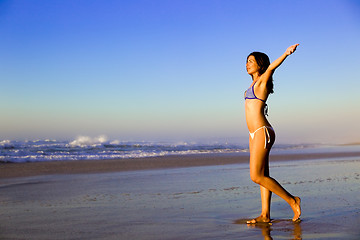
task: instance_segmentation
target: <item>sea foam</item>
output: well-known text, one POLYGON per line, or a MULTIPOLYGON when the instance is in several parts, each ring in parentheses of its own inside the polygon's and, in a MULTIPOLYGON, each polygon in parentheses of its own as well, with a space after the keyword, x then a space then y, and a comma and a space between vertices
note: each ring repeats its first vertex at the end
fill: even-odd
POLYGON ((93 138, 86 136, 80 136, 68 144, 72 147, 77 147, 75 146, 82 147, 93 146, 97 146, 102 144, 106 142, 107 141, 107 137, 105 135, 101 135, 101 136, 94 138, 93 138))
MULTIPOLYGON (((138 158, 176 155, 205 154, 216 154, 229 153, 248 154, 248 145, 233 144, 226 142, 210 142, 202 143, 181 141, 183 142, 161 142, 139 141, 131 141, 109 140, 104 134, 97 137, 83 136, 79 136, 73 140, 67 141, 44 139, 46 140, 30 140, 22 141, 0 140, 0 162, 30 162, 45 161, 68 160, 92 160, 111 159, 138 158)), ((273 151, 285 151, 293 149, 302 149, 310 146, 305 145, 275 145, 273 151)))

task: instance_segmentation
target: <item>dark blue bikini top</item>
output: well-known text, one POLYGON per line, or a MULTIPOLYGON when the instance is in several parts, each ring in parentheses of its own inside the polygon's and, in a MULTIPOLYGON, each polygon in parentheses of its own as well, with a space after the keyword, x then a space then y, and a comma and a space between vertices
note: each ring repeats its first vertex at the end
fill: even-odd
POLYGON ((248 99, 256 99, 261 101, 265 103, 264 114, 267 115, 268 115, 268 107, 265 101, 266 100, 261 99, 257 97, 256 96, 254 91, 254 87, 255 83, 245 91, 245 100, 248 99))
POLYGON ((257 97, 256 96, 254 91, 254 87, 255 83, 245 91, 245 100, 248 99, 256 99, 261 101, 265 103, 265 100, 261 99, 257 97))

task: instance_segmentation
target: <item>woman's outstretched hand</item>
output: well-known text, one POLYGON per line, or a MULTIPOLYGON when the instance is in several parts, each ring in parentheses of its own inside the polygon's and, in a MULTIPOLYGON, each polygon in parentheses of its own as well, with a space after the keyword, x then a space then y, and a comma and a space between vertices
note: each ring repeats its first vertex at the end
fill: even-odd
POLYGON ((296 45, 293 45, 287 48, 286 52, 284 53, 287 55, 291 55, 296 49, 299 44, 294 44, 296 45))

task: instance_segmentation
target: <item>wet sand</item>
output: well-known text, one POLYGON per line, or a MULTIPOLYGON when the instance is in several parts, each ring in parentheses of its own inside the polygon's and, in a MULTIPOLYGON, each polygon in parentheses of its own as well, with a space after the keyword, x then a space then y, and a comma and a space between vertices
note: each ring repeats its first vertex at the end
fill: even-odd
MULTIPOLYGON (((0 163, 0 179, 5 178, 21 177, 42 175, 65 174, 92 173, 98 173, 115 172, 141 170, 159 169, 188 167, 205 166, 222 165, 248 163, 249 159, 249 153, 238 153, 236 154, 207 154, 176 156, 152 157, 146 158, 124 159, 102 160, 61 161, 43 162, 19 163, 0 163)), ((317 159, 348 157, 360 157, 360 151, 352 151, 350 152, 325 152, 317 153, 295 154, 271 154, 271 162, 284 161, 292 161, 296 160, 317 159)))
POLYGON ((274 194, 272 204, 272 225, 262 224, 251 226, 245 224, 246 220, 259 214, 261 204, 258 186, 250 181, 247 156, 211 156, 205 155, 197 156, 139 159, 128 165, 121 161, 89 161, 15 164, 0 164, 0 197, 0 239, 359 239, 360 235, 360 153, 330 153, 328 154, 290 155, 272 156, 271 175, 276 179, 290 192, 302 197, 302 223, 291 223, 292 211, 286 203, 274 194))

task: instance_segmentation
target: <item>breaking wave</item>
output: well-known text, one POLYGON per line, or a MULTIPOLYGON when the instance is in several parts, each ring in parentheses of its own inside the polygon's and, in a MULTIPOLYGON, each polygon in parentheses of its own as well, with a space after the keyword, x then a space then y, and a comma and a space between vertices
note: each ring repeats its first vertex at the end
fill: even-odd
MULTIPOLYGON (((152 157, 174 155, 207 154, 232 153, 244 154, 248 152, 248 146, 243 146, 239 144, 221 143, 217 142, 211 143, 181 142, 176 143, 158 142, 108 140, 106 136, 102 135, 97 137, 79 136, 75 139, 70 141, 50 140, 52 139, 25 141, 0 140, 0 162, 32 162, 45 161, 68 160, 90 160, 113 159, 152 157)), ((285 151, 293 149, 300 149, 309 148, 309 145, 278 145, 274 147, 274 151, 285 151)))

